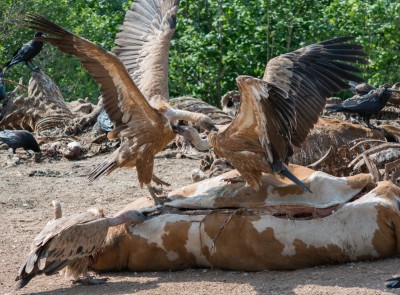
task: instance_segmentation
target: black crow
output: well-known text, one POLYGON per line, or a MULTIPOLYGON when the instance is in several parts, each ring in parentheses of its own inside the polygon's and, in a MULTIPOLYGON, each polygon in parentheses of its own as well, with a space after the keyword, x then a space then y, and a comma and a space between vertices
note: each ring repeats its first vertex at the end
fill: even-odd
POLYGON ((41 152, 40 148, 32 133, 29 132, 25 130, 3 130, 5 131, 0 131, 0 141, 4 142, 6 144, 11 148, 13 149, 13 153, 14 155, 17 148, 22 148, 29 153, 28 150, 31 150, 35 152, 41 152))
POLYGON ((370 124, 371 115, 380 111, 384 107, 391 96, 393 90, 386 83, 377 89, 372 91, 368 94, 362 95, 357 98, 353 99, 349 99, 341 103, 342 104, 327 105, 326 109, 331 112, 341 112, 356 113, 361 116, 364 121, 368 127, 374 129, 372 128, 376 128, 370 124))
MULTIPOLYGON (((4 75, 8 69, 17 64, 23 62, 33 71, 36 67, 33 65, 32 60, 41 50, 43 46, 43 42, 34 40, 32 40, 24 44, 14 52, 12 59, 4 64, 5 69, 4 71, 4 75)), ((38 32, 34 34, 34 38, 43 36, 43 34, 44 33, 38 32)))
POLYGON ((0 68, 0 102, 6 98, 6 93, 5 88, 3 82, 4 73, 2 68, 0 68))
POLYGON ((400 277, 397 277, 393 278, 386 280, 386 287, 390 289, 395 288, 400 288, 400 277))
POLYGON ((113 124, 110 119, 105 109, 102 109, 100 113, 97 118, 97 121, 100 129, 105 132, 110 132, 112 129, 113 131, 113 124))

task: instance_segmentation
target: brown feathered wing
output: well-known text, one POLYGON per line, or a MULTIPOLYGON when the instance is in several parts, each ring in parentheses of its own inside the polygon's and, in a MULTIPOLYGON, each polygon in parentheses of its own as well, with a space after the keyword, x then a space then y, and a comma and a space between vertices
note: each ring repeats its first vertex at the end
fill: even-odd
POLYGON ((263 80, 278 87, 286 91, 291 99, 295 102, 296 124, 292 132, 291 143, 296 146, 300 146, 316 122, 325 104, 326 98, 339 91, 350 87, 346 80, 361 82, 361 78, 351 72, 360 72, 359 68, 344 62, 357 63, 368 63, 362 56, 368 56, 363 50, 363 46, 356 44, 349 44, 345 42, 355 39, 352 37, 341 37, 310 45, 289 53, 281 55, 270 60, 267 64, 263 80))
POLYGON ((35 276, 43 273, 50 275, 60 270, 73 262, 92 254, 100 248, 106 236, 109 225, 108 219, 104 218, 102 211, 95 209, 91 209, 86 212, 69 217, 65 217, 53 220, 47 223, 45 227, 36 237, 32 246, 32 250, 20 268, 17 279, 19 282, 16 289, 22 288, 35 276))
POLYGON ((325 100, 335 92, 350 87, 345 80, 362 81, 362 79, 351 72, 359 72, 358 68, 347 63, 368 63, 362 56, 367 56, 359 44, 347 44, 346 42, 355 39, 351 37, 342 37, 310 45, 290 53, 284 54, 269 61, 267 65, 263 81, 247 76, 238 76, 237 81, 239 88, 241 103, 236 117, 228 127, 216 135, 211 132, 210 139, 213 147, 220 156, 226 157, 241 174, 247 182, 257 189, 261 183, 261 172, 268 172, 267 165, 275 172, 284 175, 306 190, 310 190, 288 170, 284 164, 293 153, 292 145, 300 146, 317 120, 325 104, 325 100))
POLYGON ((147 99, 151 99, 156 97, 167 99, 169 95, 168 86, 168 56, 170 43, 176 28, 176 13, 178 9, 179 0, 138 0, 133 2, 132 6, 126 13, 123 25, 121 27, 115 41, 116 45, 112 50, 122 61, 125 65, 129 73, 138 87, 147 99))
POLYGON ((103 104, 116 130, 120 130, 125 124, 133 120, 146 124, 152 129, 158 131, 158 127, 163 122, 159 113, 152 108, 133 81, 122 62, 112 53, 107 51, 87 40, 70 32, 39 15, 33 14, 28 14, 23 22, 23 26, 42 32, 53 37, 42 37, 36 39, 50 44, 56 47, 61 51, 65 53, 70 54, 78 58, 94 79, 100 86, 100 90, 103 97, 103 104))
POLYGON ((292 145, 300 146, 317 120, 325 104, 325 100, 334 93, 350 87, 345 80, 362 81, 362 79, 351 72, 359 72, 358 68, 345 62, 367 63, 367 61, 359 56, 366 56, 360 45, 344 43, 354 38, 348 37, 342 37, 310 45, 289 53, 273 58, 268 62, 264 76, 264 83, 258 79, 244 76, 237 78, 241 99, 241 104, 236 117, 227 129, 219 134, 220 146, 228 149, 233 148, 237 151, 257 151, 264 150, 270 163, 287 161, 288 157, 292 155, 292 145))
MULTIPOLYGON (((259 79, 248 76, 240 76, 236 79, 239 87, 241 98, 240 106, 237 115, 229 126, 218 134, 218 141, 217 146, 221 147, 222 153, 231 152, 243 152, 243 156, 250 152, 260 154, 265 154, 266 159, 271 163, 285 156, 288 146, 287 142, 291 140, 291 133, 295 126, 295 108, 294 101, 290 99, 285 91, 273 85, 259 79)), ((231 163, 235 166, 235 160, 231 163)), ((225 156, 232 161, 228 155, 225 156)))

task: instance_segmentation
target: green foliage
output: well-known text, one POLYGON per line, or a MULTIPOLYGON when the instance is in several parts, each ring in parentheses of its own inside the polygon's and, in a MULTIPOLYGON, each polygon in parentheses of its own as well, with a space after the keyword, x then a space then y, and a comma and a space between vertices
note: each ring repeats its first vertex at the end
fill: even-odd
MULTIPOLYGON (((28 0, 22 1, 0 0, 2 8, 0 12, 0 35, 1 39, 0 50, 0 64, 3 64, 11 58, 14 51, 20 46, 33 38, 34 32, 18 26, 19 21, 25 13, 32 12, 40 14, 56 22, 71 31, 82 36, 107 49, 112 49, 116 32, 123 21, 125 10, 129 8, 129 3, 121 0, 110 1, 106 0, 86 0, 82 1, 66 0, 58 0, 51 3, 47 0, 28 0)), ((49 45, 45 45, 42 51, 34 60, 34 64, 41 68, 56 81, 66 101, 87 97, 94 101, 98 99, 99 93, 98 86, 87 73, 76 58, 65 55, 49 45)), ((7 73, 7 78, 18 80, 22 75, 26 84, 30 77, 30 71, 22 64, 18 64, 7 73)))
POLYGON ((182 0, 178 26, 171 52, 170 87, 172 95, 189 94, 201 97, 205 100, 214 104, 218 103, 221 95, 236 88, 235 79, 238 75, 251 75, 261 78, 267 61, 280 54, 294 50, 305 45, 339 36, 355 36, 357 41, 364 45, 369 57, 370 64, 362 67, 362 76, 370 83, 376 85, 400 81, 400 72, 396 70, 399 53, 400 3, 395 0, 372 0, 368 1, 346 0, 306 0, 302 1, 282 0, 232 0, 227 3, 220 0, 200 1, 182 0))
MULTIPOLYGON (((215 105, 219 105, 220 97, 228 91, 236 89, 235 78, 239 75, 250 75, 261 78, 268 60, 278 55, 312 43, 339 36, 351 35, 357 37, 356 41, 364 45, 369 56, 370 64, 362 67, 362 76, 370 83, 376 85, 400 81, 400 73, 397 69, 400 39, 400 3, 396 0, 226 0, 181 0, 177 28, 170 50, 170 68, 169 79, 171 96, 190 95, 200 98, 215 105)), ((112 49, 115 35, 131 2, 124 0, 64 0, 52 1, 50 10, 48 0, 0 0, 1 7, 0 16, 0 63, 2 64, 10 58, 15 49, 32 38, 34 32, 17 26, 18 21, 25 12, 35 12, 41 14, 84 37, 107 49, 112 49)), ((68 100, 86 97, 96 100, 99 94, 97 86, 75 58, 69 57, 46 45, 44 50, 34 61, 59 84, 64 97, 68 100)), ((21 65, 9 71, 9 78, 16 80, 23 74, 25 81, 29 78, 29 72, 21 65)))

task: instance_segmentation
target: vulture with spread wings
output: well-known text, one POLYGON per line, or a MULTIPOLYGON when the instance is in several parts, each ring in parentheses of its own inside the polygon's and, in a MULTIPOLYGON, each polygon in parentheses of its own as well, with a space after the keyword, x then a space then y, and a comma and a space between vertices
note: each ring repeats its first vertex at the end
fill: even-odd
POLYGON ((160 201, 151 185, 152 180, 159 184, 167 184, 153 175, 154 156, 167 146, 175 137, 172 127, 179 120, 189 121, 202 128, 212 131, 215 127, 210 118, 205 115, 174 109, 168 104, 168 56, 170 41, 175 30, 176 22, 176 13, 179 1, 173 0, 139 0, 134 2, 131 8, 127 13, 121 31, 117 36, 116 41, 117 46, 113 50, 116 54, 105 50, 85 39, 64 29, 39 15, 29 13, 23 23, 23 26, 43 32, 49 37, 36 38, 57 47, 60 51, 73 55, 78 58, 93 78, 100 86, 104 107, 114 126, 113 130, 108 134, 109 139, 119 137, 124 140, 120 147, 106 161, 101 164, 89 175, 89 179, 93 180, 104 174, 108 174, 120 167, 136 167, 140 185, 145 184, 157 205, 160 201))
MULTIPOLYGON (((16 290, 20 289, 27 285, 32 278, 40 274, 52 275, 65 268, 73 276, 75 281, 82 281, 88 283, 100 283, 101 281, 92 278, 88 276, 88 266, 92 255, 98 251, 102 245, 106 237, 109 227, 115 226, 127 223, 140 223, 146 220, 146 217, 137 211, 133 210, 123 212, 114 217, 105 218, 102 209, 92 208, 85 212, 66 217, 61 217, 61 207, 59 212, 55 212, 55 219, 48 222, 41 232, 36 236, 32 244, 30 252, 22 264, 18 272, 16 290), (79 279, 82 274, 84 279, 79 279)), ((57 208, 58 205, 56 201, 53 205, 57 208)))
POLYGON ((289 53, 281 55, 272 59, 268 62, 264 76, 262 80, 248 76, 239 76, 236 80, 240 94, 240 105, 237 115, 231 123, 218 131, 211 131, 205 140, 199 138, 192 128, 178 127, 178 132, 193 142, 196 146, 207 147, 212 146, 218 156, 226 158, 238 171, 247 183, 258 190, 261 185, 262 173, 278 173, 288 178, 307 191, 311 191, 308 187, 291 173, 286 165, 288 159, 293 153, 293 146, 300 146, 316 122, 325 104, 326 98, 339 91, 350 87, 345 80, 362 81, 362 79, 351 72, 359 72, 359 69, 349 63, 368 63, 362 56, 367 56, 360 44, 347 43, 355 38, 349 37, 342 37, 310 45, 289 53))

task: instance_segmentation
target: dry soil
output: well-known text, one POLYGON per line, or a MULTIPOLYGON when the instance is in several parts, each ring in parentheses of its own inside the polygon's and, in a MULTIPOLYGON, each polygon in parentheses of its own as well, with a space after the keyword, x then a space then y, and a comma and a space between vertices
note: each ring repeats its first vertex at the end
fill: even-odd
MULTIPOLYGON (((78 161, 58 160, 46 160, 41 163, 36 163, 22 152, 19 163, 15 164, 10 151, 0 150, 0 266, 0 294, 14 294, 15 278, 19 267, 28 251, 34 236, 39 232, 49 219, 53 218, 51 202, 54 198, 61 201, 65 215, 81 212, 90 206, 99 205, 104 208, 107 215, 112 215, 136 198, 148 195, 147 191, 140 188, 136 179, 136 173, 133 169, 120 170, 93 183, 88 183, 85 176, 94 166, 104 160, 107 155, 102 155, 78 161)), ((16 293, 59 294, 235 294, 387 294, 391 293, 400 294, 400 291, 385 289, 384 280, 400 272, 399 258, 394 257, 389 259, 339 265, 329 265, 293 271, 238 272, 213 269, 192 269, 174 272, 147 272, 141 273, 125 272, 105 273, 100 275, 109 277, 107 284, 99 286, 83 286, 71 285, 70 281, 59 274, 50 277, 42 276, 36 277, 23 289, 16 293)), ((199 165, 199 161, 187 159, 166 159, 161 157, 156 160, 155 172, 162 179, 171 183, 173 189, 190 183, 190 172, 199 165)))

